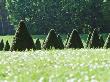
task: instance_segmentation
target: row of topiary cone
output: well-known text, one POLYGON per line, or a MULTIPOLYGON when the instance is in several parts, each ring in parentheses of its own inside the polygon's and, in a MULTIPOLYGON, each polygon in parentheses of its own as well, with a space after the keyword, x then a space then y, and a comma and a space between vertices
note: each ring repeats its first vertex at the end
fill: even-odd
MULTIPOLYGON (((0 51, 4 50, 5 51, 10 51, 10 45, 8 41, 8 39, 4 45, 4 43, 3 38, 0 43, 0 51)), ((35 49, 37 50, 41 50, 41 44, 38 38, 35 43, 35 49)))
POLYGON ((97 30, 98 29, 94 29, 94 31, 89 33, 87 40, 87 43, 86 47, 91 48, 110 48, 110 33, 108 36, 105 42, 104 40, 101 34, 100 36, 97 30))
MULTIPOLYGON (((35 45, 32 38, 29 33, 23 20, 21 20, 19 24, 19 27, 15 34, 12 45, 10 50, 13 51, 23 51, 27 49, 28 50, 33 49, 36 50, 34 49, 39 49, 40 51, 41 47, 41 44, 39 40, 40 39, 37 39, 35 45)), ((49 33, 46 39, 43 43, 43 48, 45 49, 49 49, 53 48, 58 49, 63 49, 64 47, 63 42, 62 44, 62 40, 59 34, 58 37, 55 32, 56 31, 52 29, 49 33)))
POLYGON ((9 51, 10 49, 10 45, 8 41, 8 39, 4 45, 4 43, 3 38, 0 43, 0 51, 4 50, 5 51, 9 51))
MULTIPOLYGON (((52 48, 59 49, 64 49, 65 47, 68 48, 72 48, 77 49, 84 48, 83 44, 79 35, 77 31, 78 30, 73 30, 71 34, 69 35, 68 33, 68 35, 65 46, 64 45, 61 38, 59 34, 57 35, 54 29, 51 29, 43 43, 42 47, 45 49, 54 49, 52 48)), ((11 48, 9 49, 12 51, 23 51, 27 49, 27 50, 34 49, 34 50, 36 49, 40 50, 41 48, 41 44, 39 40, 40 39, 37 39, 35 45, 34 42, 27 29, 25 24, 23 20, 21 20, 19 24, 19 27, 15 34, 12 44, 11 48)), ((95 28, 93 32, 89 34, 87 42, 87 47, 92 48, 99 48, 103 47, 104 43, 104 41, 101 35, 99 38, 99 35, 96 29, 95 28)), ((110 46, 110 35, 109 35, 106 42, 104 47, 109 48, 110 46)))

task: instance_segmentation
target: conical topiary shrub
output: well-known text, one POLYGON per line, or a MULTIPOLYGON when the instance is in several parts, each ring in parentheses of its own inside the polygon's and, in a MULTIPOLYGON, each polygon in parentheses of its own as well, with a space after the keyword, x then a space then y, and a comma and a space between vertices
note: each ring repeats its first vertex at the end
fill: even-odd
POLYGON ((74 49, 78 48, 81 49, 79 48, 84 48, 83 44, 79 35, 77 31, 78 30, 73 30, 68 41, 67 48, 76 48, 74 49))
POLYGON ((70 35, 69 33, 68 33, 66 39, 65 46, 66 48, 70 35))
POLYGON ((4 48, 5 51, 9 51, 10 50, 10 46, 8 40, 7 40, 5 45, 4 48))
POLYGON ((60 49, 64 49, 64 45, 60 35, 58 33, 57 37, 59 41, 59 47, 60 49))
POLYGON ((4 43, 3 38, 0 43, 0 50, 2 51, 4 47, 4 43))
POLYGON ((41 44, 39 39, 37 39, 35 43, 35 47, 37 50, 41 50, 41 44))
POLYGON ((105 48, 110 48, 110 32, 105 42, 104 47, 105 48))
POLYGON ((99 38, 100 40, 100 48, 103 48, 104 47, 104 43, 105 43, 103 38, 101 34, 99 38))
POLYGON ((87 38, 86 47, 88 47, 92 34, 91 32, 90 32, 87 38))
POLYGON ((42 46, 40 47, 44 48, 45 44, 45 38, 42 43, 42 46))
POLYGON ((89 47, 92 48, 99 48, 100 46, 100 42, 99 35, 96 28, 95 30, 94 28, 94 30, 91 37, 89 44, 89 47))
POLYGON ((56 34, 54 29, 51 29, 46 38, 44 46, 44 49, 50 49, 55 48, 56 49, 60 49, 59 45, 59 41, 56 34))
POLYGON ((15 34, 11 48, 11 51, 17 51, 15 50, 19 51, 23 51, 27 49, 27 50, 34 49, 35 49, 35 46, 32 38, 29 33, 23 20, 21 20, 19 24, 19 27, 15 34))

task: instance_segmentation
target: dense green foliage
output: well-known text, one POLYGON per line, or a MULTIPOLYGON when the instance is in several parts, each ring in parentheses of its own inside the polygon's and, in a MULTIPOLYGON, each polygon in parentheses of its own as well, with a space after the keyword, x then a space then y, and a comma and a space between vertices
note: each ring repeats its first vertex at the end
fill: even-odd
POLYGON ((9 51, 10 49, 10 45, 7 39, 5 46, 4 47, 4 51, 9 51))
POLYGON ((100 46, 100 42, 99 35, 97 29, 94 29, 93 33, 92 34, 91 38, 89 42, 89 47, 92 48, 99 48, 100 46))
POLYGON ((110 32, 109 28, 110 30, 110 1, 108 0, 106 0, 108 1, 104 3, 103 6, 104 7, 103 10, 104 18, 104 22, 105 26, 103 31, 110 32))
POLYGON ((79 48, 84 48, 83 44, 79 35, 77 31, 78 30, 73 30, 70 36, 68 41, 67 48, 76 48, 74 49, 78 48, 81 49, 79 48))
POLYGON ((92 35, 92 33, 90 32, 87 38, 86 47, 89 47, 89 43, 92 35))
POLYGON ((46 49, 50 49, 55 48, 56 49, 60 49, 60 44, 56 33, 54 29, 51 29, 48 34, 45 41, 44 48, 46 49))
POLYGON ((17 30, 13 39, 13 42, 11 47, 11 51, 16 51, 16 50, 20 51, 28 49, 28 50, 33 49, 35 49, 35 46, 32 38, 28 32, 28 31, 25 24, 23 20, 21 20, 19 24, 19 28, 17 30))
POLYGON ((70 35, 69 32, 66 37, 65 48, 67 46, 70 35))
POLYGON ((59 41, 59 47, 60 49, 64 49, 64 45, 61 37, 59 33, 57 36, 57 37, 59 41))
POLYGON ((3 50, 4 46, 4 43, 3 38, 0 43, 0 50, 3 50))
POLYGON ((8 20, 8 15, 9 17, 6 7, 6 6, 5 2, 6 4, 5 0, 0 0, 0 35, 8 35, 6 34, 10 35, 14 34, 15 30, 13 25, 9 22, 12 22, 8 20))
POLYGON ((105 48, 110 48, 110 34, 109 34, 105 42, 104 47, 105 48))
MULTIPOLYGON (((106 19, 110 19, 106 17, 108 16, 109 15, 103 12, 104 10, 106 13, 106 9, 105 11, 104 8, 107 9, 107 6, 110 7, 104 3, 103 4, 103 0, 6 0, 6 8, 8 9, 10 16, 9 14, 9 18, 15 26, 16 24, 17 26, 18 21, 22 19, 27 21, 26 22, 26 23, 30 32, 34 34, 47 34, 49 30, 54 28, 57 32, 63 33, 67 33, 71 31, 74 28, 79 30, 79 32, 86 32, 91 29, 96 28, 101 28, 102 31, 103 26, 105 29, 105 24, 108 25, 102 20, 105 20, 104 16, 106 19), (106 14, 107 16, 105 16, 106 14)), ((109 12, 109 9, 108 10, 109 12)))
POLYGON ((39 38, 38 38, 35 43, 35 46, 36 50, 41 50, 41 44, 39 38))
POLYGON ((104 40, 102 35, 101 34, 99 38, 100 42, 100 48, 103 48, 104 46, 105 41, 104 40))

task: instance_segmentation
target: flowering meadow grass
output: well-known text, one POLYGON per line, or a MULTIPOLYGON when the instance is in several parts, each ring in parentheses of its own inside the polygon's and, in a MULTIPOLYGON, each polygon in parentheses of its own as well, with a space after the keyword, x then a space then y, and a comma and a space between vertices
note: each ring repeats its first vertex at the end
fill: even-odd
POLYGON ((1 51, 0 54, 0 82, 110 82, 110 49, 81 49, 77 50, 71 49, 66 49, 64 50, 42 50, 34 51, 16 52, 12 52, 8 51, 8 52, 1 51))

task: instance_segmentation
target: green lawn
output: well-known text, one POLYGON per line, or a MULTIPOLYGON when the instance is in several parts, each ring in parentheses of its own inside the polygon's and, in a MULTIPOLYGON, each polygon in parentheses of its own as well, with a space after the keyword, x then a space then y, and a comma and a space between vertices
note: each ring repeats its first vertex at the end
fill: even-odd
POLYGON ((5 82, 44 82, 109 82, 110 80, 110 49, 84 49, 76 50, 70 49, 67 49, 63 50, 50 50, 48 51, 44 50, 38 51, 32 52, 34 51, 26 52, 0 52, 0 81, 5 82))

